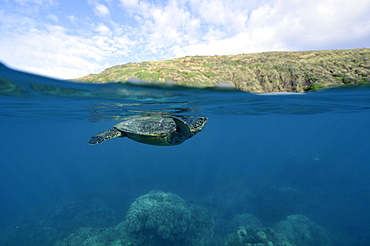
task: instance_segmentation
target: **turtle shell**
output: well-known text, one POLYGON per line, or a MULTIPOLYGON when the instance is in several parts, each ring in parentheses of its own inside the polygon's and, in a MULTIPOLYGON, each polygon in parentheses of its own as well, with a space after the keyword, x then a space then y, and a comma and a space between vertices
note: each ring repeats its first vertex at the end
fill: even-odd
POLYGON ((139 117, 136 117, 122 122, 114 126, 119 130, 128 133, 147 136, 164 136, 168 135, 176 130, 176 125, 173 119, 169 117, 155 116, 143 116, 139 117))

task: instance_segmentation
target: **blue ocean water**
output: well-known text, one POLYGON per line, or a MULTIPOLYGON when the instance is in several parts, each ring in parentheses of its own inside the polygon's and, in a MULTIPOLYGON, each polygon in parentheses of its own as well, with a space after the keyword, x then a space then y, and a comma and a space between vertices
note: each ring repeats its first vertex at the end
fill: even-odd
MULTIPOLYGON (((245 245, 259 242, 246 236, 251 224, 243 225, 240 218, 252 215, 259 220, 262 228, 270 228, 285 235, 291 245, 370 245, 370 86, 347 87, 302 94, 264 94, 256 95, 227 88, 194 89, 170 85, 150 85, 136 81, 98 85, 60 81, 20 72, 0 66, 0 133, 0 245, 67 245, 66 238, 82 228, 104 229, 113 227, 125 220, 131 203, 154 189, 177 195, 190 207, 199 206, 198 216, 192 211, 192 217, 210 217, 203 221, 208 234, 204 233, 198 244, 191 230, 179 241, 158 236, 160 241, 131 245, 245 245), (146 114, 152 112, 174 115, 209 117, 204 130, 180 145, 167 147, 147 145, 125 138, 113 139, 98 145, 87 145, 90 137, 110 128, 129 116, 146 114), (313 233, 306 224, 300 222, 289 227, 304 231, 303 242, 297 243, 297 239, 290 239, 280 224, 293 216, 301 215, 320 229, 320 233, 313 233)), ((127 245, 121 235, 121 244, 102 241, 83 245, 127 245)), ((261 245, 272 245, 261 239, 261 245)), ((281 245, 275 237, 274 245, 281 245)))

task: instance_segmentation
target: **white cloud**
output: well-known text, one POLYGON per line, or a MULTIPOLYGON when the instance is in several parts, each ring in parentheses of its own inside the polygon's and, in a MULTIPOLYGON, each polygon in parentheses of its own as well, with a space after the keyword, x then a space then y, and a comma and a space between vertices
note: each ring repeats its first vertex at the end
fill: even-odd
POLYGON ((214 26, 220 26, 227 31, 235 33, 242 30, 245 26, 248 16, 249 11, 250 1, 216 0, 191 0, 192 11, 199 16, 203 24, 214 26))
POLYGON ((9 12, 14 11, 24 14, 31 14, 35 15, 40 13, 44 11, 49 11, 53 8, 57 6, 58 6, 58 4, 57 0, 10 0, 12 1, 5 0, 7 1, 2 1, 6 4, 10 4, 8 8, 9 12))
POLYGON ((120 0, 121 4, 125 7, 131 7, 129 8, 136 7, 137 7, 138 3, 138 0, 120 0))
POLYGON ((110 36, 112 33, 110 29, 105 25, 101 23, 96 27, 96 29, 95 30, 100 33, 100 35, 106 36, 110 36))
POLYGON ((73 15, 69 15, 68 17, 67 15, 67 19, 72 23, 76 23, 78 19, 78 18, 73 15))
MULTIPOLYGON (((108 27, 102 24, 96 27, 96 33, 86 37, 69 34, 69 30, 61 26, 55 25, 39 25, 33 22, 21 31, 16 33, 9 31, 9 28, 3 28, 7 30, 0 39, 0 60, 12 67, 48 76, 63 78, 74 78, 82 76, 105 69, 104 64, 109 63, 109 58, 126 55, 131 41, 127 37, 113 35, 108 27)), ((10 16, 4 16, 8 21, 10 16)), ((17 19, 22 22, 26 20, 17 19)))
POLYGON ((325 1, 299 2, 299 4, 292 3, 288 6, 284 1, 280 1, 274 6, 275 12, 266 22, 277 28, 284 35, 279 39, 285 43, 289 43, 289 38, 302 45, 294 45, 299 49, 307 47, 313 48, 333 45, 337 42, 346 40, 348 41, 353 40, 363 35, 369 35, 370 29, 365 30, 361 33, 355 33, 356 27, 364 26, 365 22, 369 23, 370 19, 368 14, 370 10, 370 2, 365 0, 360 0, 355 2, 346 0, 336 1, 327 0, 325 1), (290 12, 284 12, 289 6, 290 12), (284 32, 284 27, 288 27, 284 32))
POLYGON ((47 14, 47 18, 55 22, 59 22, 59 20, 57 16, 53 14, 49 14, 48 16, 47 14))
POLYGON ((190 12, 178 5, 177 1, 171 1, 168 6, 162 7, 156 7, 152 8, 151 13, 151 22, 147 23, 145 31, 147 31, 147 35, 158 45, 165 46, 176 44, 186 43, 191 36, 196 35, 197 30, 199 27, 199 20, 191 17, 190 12))
POLYGON ((104 18, 106 18, 110 16, 110 12, 108 8, 104 5, 103 4, 95 3, 94 9, 94 13, 98 16, 104 18))
POLYGON ((200 22, 199 18, 192 16, 190 10, 185 6, 184 1, 180 2, 176 0, 171 0, 164 4, 160 4, 156 5, 146 1, 142 1, 120 0, 123 6, 123 10, 125 11, 137 22, 138 26, 135 32, 137 39, 143 42, 148 50, 152 50, 156 53, 161 50, 160 54, 167 52, 167 48, 179 44, 186 44, 199 35, 200 22))
POLYGON ((144 1, 133 1, 121 0, 121 3, 125 5, 125 10, 129 13, 136 16, 139 26, 139 35, 145 43, 146 50, 159 54, 163 57, 170 56, 227 54, 231 54, 263 51, 267 49, 276 49, 280 50, 288 48, 277 39, 279 34, 276 25, 270 27, 270 23, 266 23, 266 19, 270 19, 274 25, 276 12, 271 4, 265 4, 256 9, 250 9, 251 5, 247 5, 245 1, 197 0, 182 1, 178 0, 171 0, 163 5, 157 5, 144 1))
POLYGON ((57 4, 55 0, 14 0, 16 3, 27 7, 34 6, 52 6, 57 4))
POLYGON ((175 56, 249 53, 273 50, 296 50, 334 48, 347 48, 345 47, 337 47, 336 44, 346 42, 350 44, 351 40, 363 37, 370 37, 370 18, 368 14, 370 10, 370 2, 363 0, 357 1, 355 5, 352 1, 338 1, 287 1, 279 0, 264 3, 253 9, 238 9, 233 16, 240 16, 240 18, 228 19, 220 12, 229 13, 235 11, 235 5, 219 2, 207 12, 201 9, 207 9, 209 1, 200 2, 199 14, 204 22, 209 24, 212 28, 196 43, 182 46, 176 46, 173 50, 175 56), (236 32, 227 26, 239 26, 236 32), (243 12, 248 13, 248 18, 241 18, 243 12), (219 11, 220 20, 214 19, 219 11))

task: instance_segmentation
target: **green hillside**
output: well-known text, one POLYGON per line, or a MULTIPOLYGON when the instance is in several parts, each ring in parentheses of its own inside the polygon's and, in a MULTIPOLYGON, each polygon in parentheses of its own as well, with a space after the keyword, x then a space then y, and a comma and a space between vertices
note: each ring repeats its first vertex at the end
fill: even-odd
POLYGON ((290 52, 274 52, 221 56, 192 56, 168 60, 136 63, 130 63, 109 68, 98 74, 92 74, 75 80, 96 83, 123 82, 130 78, 136 78, 151 82, 155 81, 164 82, 170 80, 180 85, 200 87, 213 86, 220 82, 232 82, 235 87, 245 91, 254 92, 301 92, 342 85, 370 83, 370 49, 364 48, 360 49, 290 52))

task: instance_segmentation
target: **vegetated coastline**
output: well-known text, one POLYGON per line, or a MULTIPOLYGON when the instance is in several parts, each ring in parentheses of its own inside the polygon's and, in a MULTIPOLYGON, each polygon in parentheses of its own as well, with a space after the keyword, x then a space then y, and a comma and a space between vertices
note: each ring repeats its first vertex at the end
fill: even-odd
POLYGON ((130 63, 109 68, 98 74, 93 74, 73 80, 96 83, 124 82, 132 78, 136 78, 150 82, 164 82, 170 80, 179 85, 198 87, 214 86, 221 82, 231 82, 236 88, 246 91, 255 93, 270 92, 302 92, 316 90, 344 85, 356 85, 370 83, 370 49, 365 47, 360 49, 336 50, 308 51, 284 52, 267 52, 263 53, 217 56, 190 56, 168 60, 134 63, 130 63))

